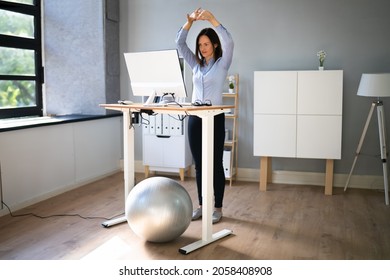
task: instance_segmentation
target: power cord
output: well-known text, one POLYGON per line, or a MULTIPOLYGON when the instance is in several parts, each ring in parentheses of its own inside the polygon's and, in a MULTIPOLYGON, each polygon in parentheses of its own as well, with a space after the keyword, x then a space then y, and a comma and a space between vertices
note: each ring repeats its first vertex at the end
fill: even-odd
POLYGON ((86 220, 93 219, 106 220, 110 220, 116 217, 123 215, 124 213, 119 214, 111 217, 109 218, 105 217, 93 216, 83 216, 79 214, 58 214, 50 215, 46 216, 38 215, 34 213, 14 214, 12 212, 9 206, 3 201, 0 202, 8 209, 8 210, 11 217, 18 217, 31 216, 42 219, 46 219, 56 217, 78 217, 86 220))
POLYGON ((177 117, 173 116, 169 114, 168 115, 172 118, 178 121, 184 121, 184 119, 188 116, 187 111, 185 115, 177 115, 177 117))

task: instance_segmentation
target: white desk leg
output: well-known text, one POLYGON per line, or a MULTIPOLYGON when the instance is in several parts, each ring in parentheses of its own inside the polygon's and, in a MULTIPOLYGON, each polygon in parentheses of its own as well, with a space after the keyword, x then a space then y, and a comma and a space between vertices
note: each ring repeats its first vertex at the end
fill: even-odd
POLYGON ((212 224, 213 202, 214 193, 213 188, 213 184, 214 176, 213 172, 214 168, 214 156, 213 158, 214 150, 213 144, 214 140, 214 134, 213 136, 214 127, 214 116, 211 115, 202 119, 202 136, 203 134, 202 143, 202 199, 203 203, 202 208, 202 240, 209 240, 212 235, 212 224))
POLYGON ((126 202, 128 195, 134 186, 135 179, 134 176, 135 172, 134 171, 134 129, 131 123, 131 112, 124 112, 123 117, 124 147, 124 180, 125 202, 126 202))
POLYGON ((213 165, 214 151, 214 116, 212 113, 202 117, 202 203, 202 239, 179 249, 179 252, 183 254, 187 254, 193 251, 231 234, 233 231, 225 229, 212 235, 212 219, 214 195, 213 188, 214 169, 213 165))
MULTIPOLYGON (((134 186, 134 128, 131 127, 131 112, 127 111, 123 111, 123 118, 124 148, 124 195, 125 199, 124 204, 125 205, 129 193, 134 186)), ((127 221, 125 216, 116 219, 110 220, 102 223, 102 227, 108 227, 125 222, 127 221)))

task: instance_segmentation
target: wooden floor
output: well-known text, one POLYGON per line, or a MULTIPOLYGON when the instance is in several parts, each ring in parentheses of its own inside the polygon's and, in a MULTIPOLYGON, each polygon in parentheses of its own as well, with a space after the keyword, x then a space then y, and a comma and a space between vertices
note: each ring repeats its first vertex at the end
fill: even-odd
MULTIPOLYGON (((101 227, 102 219, 83 219, 79 217, 59 216, 44 219, 31 216, 15 217, 6 216, 0 217, 0 260, 97 259, 189 259, 193 260, 224 259, 310 260, 375 259, 390 259, 390 207, 384 205, 384 194, 380 191, 349 189, 345 194, 341 188, 335 188, 333 196, 324 196, 322 187, 312 186, 270 185, 267 192, 259 192, 258 183, 236 182, 232 188, 227 186, 224 203, 224 216, 221 222, 213 226, 213 232, 226 228, 233 230, 233 234, 187 255, 179 254, 178 249, 201 238, 201 221, 193 221, 183 235, 169 243, 152 243, 143 241, 133 233, 127 223, 108 228, 101 227)), ((104 179, 50 199, 14 213, 19 214, 31 212, 41 216, 76 213, 85 216, 111 217, 123 213, 124 206, 123 173, 118 173, 104 179)), ((187 179, 181 184, 187 189, 194 202, 196 196, 194 179, 187 179)), ((143 180, 143 175, 137 174, 137 180, 143 180)))

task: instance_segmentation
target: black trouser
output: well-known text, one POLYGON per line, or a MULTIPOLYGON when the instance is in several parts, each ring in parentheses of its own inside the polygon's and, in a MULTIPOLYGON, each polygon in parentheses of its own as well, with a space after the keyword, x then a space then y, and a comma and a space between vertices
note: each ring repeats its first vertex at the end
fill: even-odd
MULTIPOLYGON (((224 139, 225 137, 225 117, 224 113, 214 116, 214 182, 213 180, 214 188, 214 196, 215 200, 214 205, 215 208, 221 208, 223 205, 223 201, 225 186, 225 178, 223 164, 224 139)), ((189 116, 188 127, 189 143, 192 155, 195 163, 196 179, 198 193, 199 205, 202 205, 202 119, 196 116, 189 116)))

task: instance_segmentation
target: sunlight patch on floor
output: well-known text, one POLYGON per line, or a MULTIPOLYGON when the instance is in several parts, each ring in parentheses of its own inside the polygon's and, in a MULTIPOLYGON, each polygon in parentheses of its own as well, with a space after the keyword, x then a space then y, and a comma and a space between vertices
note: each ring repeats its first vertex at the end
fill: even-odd
POLYGON ((118 236, 114 236, 114 237, 95 249, 84 257, 83 256, 82 260, 115 260, 124 259, 124 256, 128 255, 131 250, 131 247, 124 241, 119 237, 118 236))

